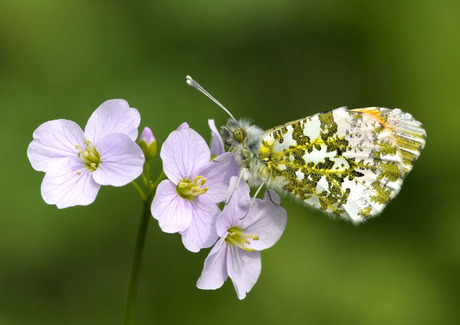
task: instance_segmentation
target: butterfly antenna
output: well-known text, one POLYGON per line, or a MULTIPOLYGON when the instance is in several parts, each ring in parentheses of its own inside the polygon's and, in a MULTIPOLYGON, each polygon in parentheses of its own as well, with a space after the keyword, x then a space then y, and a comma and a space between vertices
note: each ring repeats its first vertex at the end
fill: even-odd
POLYGON ((210 99, 225 111, 232 119, 236 121, 236 120, 232 114, 217 100, 209 93, 198 83, 191 77, 190 76, 186 76, 186 83, 190 86, 194 88, 202 93, 210 99))

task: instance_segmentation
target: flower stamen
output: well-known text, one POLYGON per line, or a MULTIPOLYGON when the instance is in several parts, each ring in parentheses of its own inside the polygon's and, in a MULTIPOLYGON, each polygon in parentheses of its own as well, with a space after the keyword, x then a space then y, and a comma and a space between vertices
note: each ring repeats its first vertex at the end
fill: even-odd
POLYGON ((197 176, 192 180, 188 179, 184 179, 180 181, 176 187, 177 192, 181 197, 192 201, 200 195, 204 194, 208 191, 208 187, 203 187, 207 179, 202 176, 197 176))
POLYGON ((84 162, 87 168, 91 171, 95 171, 98 167, 101 161, 100 162, 100 157, 97 151, 95 146, 90 143, 92 142, 85 138, 84 140, 85 142, 85 148, 83 149, 81 145, 76 145, 75 148, 79 151, 78 153, 78 157, 82 159, 84 162))
POLYGON ((259 239, 259 236, 251 234, 248 234, 244 233, 240 227, 235 226, 230 228, 227 231, 227 235, 225 239, 225 241, 231 245, 233 245, 241 248, 249 252, 253 252, 255 248, 251 248, 246 245, 251 245, 251 241, 248 239, 253 239, 251 240, 255 241, 259 239))

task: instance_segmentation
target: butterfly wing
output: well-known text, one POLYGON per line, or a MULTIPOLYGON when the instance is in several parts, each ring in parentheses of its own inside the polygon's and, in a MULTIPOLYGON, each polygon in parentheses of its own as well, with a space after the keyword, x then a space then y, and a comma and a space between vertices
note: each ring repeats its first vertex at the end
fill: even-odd
POLYGON ((268 186, 293 195, 307 204, 327 212, 358 223, 381 212, 387 202, 397 194, 404 178, 411 169, 414 162, 418 157, 425 143, 426 133, 421 124, 409 114, 397 109, 370 107, 371 108, 353 109, 339 108, 332 111, 318 114, 277 127, 265 132, 259 147, 259 158, 267 166, 264 177, 268 186))

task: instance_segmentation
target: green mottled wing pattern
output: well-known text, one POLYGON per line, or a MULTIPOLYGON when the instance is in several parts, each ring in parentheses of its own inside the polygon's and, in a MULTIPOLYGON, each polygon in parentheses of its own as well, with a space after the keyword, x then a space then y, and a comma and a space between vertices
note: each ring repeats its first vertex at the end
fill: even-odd
POLYGON ((372 107, 360 109, 339 108, 329 112, 318 114, 283 125, 266 131, 262 137, 257 158, 267 167, 260 171, 258 176, 266 181, 268 186, 290 194, 307 204, 323 211, 358 223, 381 212, 387 202, 397 194, 404 178, 410 170, 425 144, 426 133, 421 124, 409 114, 397 109, 372 107))

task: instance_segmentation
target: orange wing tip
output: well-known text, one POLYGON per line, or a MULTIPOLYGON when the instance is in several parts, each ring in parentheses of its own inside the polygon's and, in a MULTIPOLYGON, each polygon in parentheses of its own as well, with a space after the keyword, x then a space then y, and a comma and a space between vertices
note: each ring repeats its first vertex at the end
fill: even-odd
POLYGON ((373 118, 378 120, 378 121, 385 129, 392 130, 392 126, 387 123, 388 116, 382 114, 382 109, 377 107, 366 107, 368 108, 363 108, 353 109, 350 111, 358 112, 364 115, 367 115, 373 117, 373 118))
POLYGON ((419 156, 421 151, 425 147, 426 132, 422 125, 422 123, 415 119, 411 114, 404 112, 399 109, 394 109, 374 107, 369 107, 350 110, 371 117, 378 121, 380 125, 386 129, 391 130, 393 134, 394 142, 398 149, 402 162, 402 177, 406 176, 408 172, 412 169, 412 165, 419 156))

